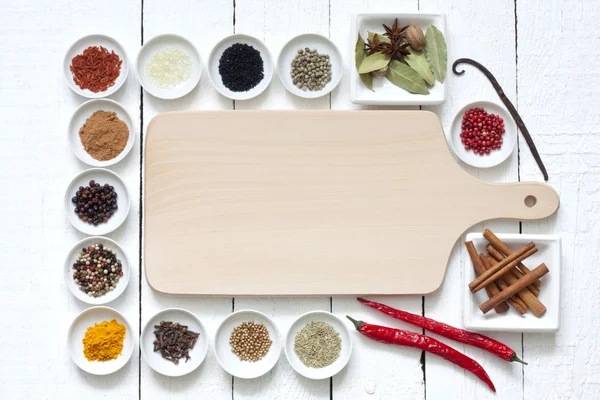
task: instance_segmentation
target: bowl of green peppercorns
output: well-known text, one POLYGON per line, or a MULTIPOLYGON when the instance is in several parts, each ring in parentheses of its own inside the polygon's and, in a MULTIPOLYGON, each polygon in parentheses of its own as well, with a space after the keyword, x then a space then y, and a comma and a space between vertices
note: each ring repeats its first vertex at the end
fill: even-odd
POLYGON ((343 71, 343 62, 338 47, 326 37, 316 34, 303 34, 293 38, 284 46, 279 55, 277 68, 280 79, 288 91, 300 97, 307 98, 317 98, 328 94, 339 84, 343 71))

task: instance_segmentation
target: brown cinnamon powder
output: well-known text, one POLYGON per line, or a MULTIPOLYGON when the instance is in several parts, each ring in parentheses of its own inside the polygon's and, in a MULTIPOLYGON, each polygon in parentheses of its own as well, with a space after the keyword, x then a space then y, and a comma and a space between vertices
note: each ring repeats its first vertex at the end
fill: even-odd
POLYGON ((129 130, 126 123, 117 117, 116 113, 100 110, 93 113, 86 121, 79 131, 79 135, 84 148, 88 154, 95 159, 101 161, 105 161, 110 160, 118 156, 124 149, 127 143, 129 136, 129 130))

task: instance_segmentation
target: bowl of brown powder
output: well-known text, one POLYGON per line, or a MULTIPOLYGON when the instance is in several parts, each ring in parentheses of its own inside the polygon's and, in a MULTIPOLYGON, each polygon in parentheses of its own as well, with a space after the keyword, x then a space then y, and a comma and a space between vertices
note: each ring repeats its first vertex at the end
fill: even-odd
POLYGON ((125 109, 117 102, 107 99, 96 99, 85 102, 74 112, 69 125, 69 144, 75 156, 88 165, 99 167, 106 167, 115 164, 123 159, 133 147, 135 137, 132 119, 125 109))

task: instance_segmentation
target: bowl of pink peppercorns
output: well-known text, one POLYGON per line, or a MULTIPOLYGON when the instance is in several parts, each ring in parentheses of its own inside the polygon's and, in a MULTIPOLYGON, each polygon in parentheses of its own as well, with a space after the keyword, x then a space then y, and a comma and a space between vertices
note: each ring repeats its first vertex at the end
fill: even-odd
POLYGON ((506 160, 512 153, 516 145, 517 127, 507 110, 501 106, 491 102, 481 101, 468 104, 459 111, 455 117, 451 128, 450 137, 451 146, 457 157, 467 164, 479 168, 488 168, 498 165, 506 160))

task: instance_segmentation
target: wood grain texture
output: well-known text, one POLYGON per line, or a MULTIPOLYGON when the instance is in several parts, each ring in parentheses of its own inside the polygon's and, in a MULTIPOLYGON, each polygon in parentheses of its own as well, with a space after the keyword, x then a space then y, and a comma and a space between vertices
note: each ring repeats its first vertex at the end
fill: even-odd
MULTIPOLYGON (((524 356, 529 362, 524 378, 526 399, 538 396, 549 398, 591 399, 600 397, 600 344, 598 340, 600 299, 598 267, 600 224, 598 217, 600 210, 600 139, 598 126, 600 111, 595 104, 600 92, 591 82, 598 82, 600 71, 589 66, 597 65, 600 60, 597 20, 600 16, 600 3, 593 1, 537 1, 517 2, 518 32, 518 102, 519 110, 532 135, 549 172, 549 182, 559 191, 563 205, 554 218, 536 223, 523 223, 523 231, 527 233, 555 232, 561 235, 562 243, 561 330, 555 335, 524 334, 524 356), (589 39, 581 42, 558 58, 551 56, 558 40, 589 34, 589 39), (543 33, 550 25, 555 27, 554 40, 543 33), (531 17, 533 9, 544 16, 543 20, 531 17)), ((521 179, 539 178, 540 173, 526 145, 521 141, 521 179)))
MULTIPOLYGON (((144 0, 144 38, 167 32, 182 33, 198 47, 205 63, 213 44, 232 32, 235 3, 239 33, 244 31, 265 40, 275 58, 281 46, 294 35, 307 32, 330 33, 345 59, 346 74, 333 94, 315 101, 298 99, 287 93, 275 76, 269 91, 255 100, 235 104, 238 109, 329 109, 361 108, 350 103, 348 77, 351 44, 350 14, 369 11, 423 11, 448 13, 450 62, 458 57, 472 57, 490 68, 513 100, 518 76, 518 106, 550 171, 550 184, 561 193, 561 212, 546 221, 522 224, 525 232, 562 234, 563 246, 562 329, 555 335, 526 334, 492 334, 518 351, 518 355, 531 363, 526 367, 509 364, 483 352, 441 339, 481 362, 500 391, 495 395, 459 368, 430 355, 422 369, 419 351, 385 346, 354 335, 355 352, 347 368, 332 380, 331 395, 329 381, 305 381, 292 371, 283 356, 273 371, 274 377, 250 381, 233 380, 218 367, 211 350, 202 368, 187 377, 169 379, 153 373, 135 351, 130 363, 117 375, 100 378, 83 373, 67 358, 65 340, 68 325, 78 312, 88 307, 70 297, 59 272, 70 246, 83 237, 67 223, 62 205, 63 188, 76 173, 86 168, 71 155, 64 132, 73 109, 86 100, 73 94, 63 82, 60 67, 64 51, 76 39, 88 33, 107 33, 122 42, 131 62, 139 49, 141 2, 57 0, 53 2, 5 0, 0 3, 0 182, 6 190, 0 190, 0 249, 2 253, 0 294, 3 335, 6 345, 0 368, 0 399, 100 399, 231 398, 406 399, 512 399, 564 398, 593 399, 600 397, 600 349, 597 344, 598 318, 598 215, 599 160, 598 149, 597 71, 593 67, 600 57, 597 44, 599 7, 596 1, 500 1, 490 2, 418 0, 282 0, 190 1, 164 2, 144 0), (517 8, 518 44, 515 40, 515 4, 517 8), (24 320, 38 323, 33 330, 24 320)), ((232 311, 232 298, 183 298, 156 294, 142 281, 142 323, 161 308, 177 306, 192 310, 202 319, 212 337, 217 324, 232 311)), ((443 288, 425 298, 425 315, 460 326, 462 322, 460 291, 462 267, 458 248, 452 252, 443 288)), ((438 114, 447 129, 455 112, 470 100, 498 100, 484 76, 469 67, 461 79, 449 74, 448 103, 430 109, 438 114)), ((270 313, 283 333, 293 318, 310 309, 329 309, 330 297, 243 298, 236 298, 236 309, 249 306, 270 313)), ((196 90, 182 99, 166 102, 144 95, 144 125, 160 111, 233 108, 233 103, 211 88, 206 72, 196 90)), ((372 322, 413 329, 358 304, 354 297, 336 296, 330 301, 334 312, 342 318, 347 314, 372 322)), ((135 265, 139 248, 138 203, 134 201, 127 223, 110 237, 120 242, 135 265)), ((518 152, 505 163, 488 171, 461 166, 472 175, 491 182, 513 182, 519 179, 518 152)), ((123 297, 110 305, 127 315, 136 330, 139 315, 138 270, 134 264, 132 282, 123 297)), ((139 140, 132 153, 113 169, 125 179, 133 197, 139 196, 139 140)), ((122 103, 135 119, 139 116, 140 95, 133 70, 126 84, 112 98, 122 103)), ((422 310, 422 296, 388 296, 375 299, 419 314, 422 310)), ((525 180, 542 180, 526 146, 520 142, 520 177, 525 180)), ((473 226, 479 232, 486 226, 501 232, 519 232, 518 222, 502 221, 473 226)))
MULTIPOLYGON (((90 167, 77 160, 68 146, 66 129, 72 113, 85 99, 74 94, 64 81, 62 66, 64 51, 82 35, 100 32, 118 38, 128 55, 136 52, 139 35, 139 7, 114 0, 107 0, 102 7, 87 2, 59 1, 0 2, 0 180, 4 189, 0 190, 0 251, 3 255, 0 271, 0 292, 3 340, 11 344, 4 352, 0 369, 0 398, 7 399, 79 399, 84 392, 89 399, 109 397, 117 399, 134 399, 138 393, 138 359, 136 355, 117 375, 95 376, 83 372, 71 361, 67 349, 67 331, 73 319, 88 306, 70 295, 63 277, 65 257, 73 245, 84 237, 69 224, 63 204, 64 192, 71 179, 78 173, 90 167), (88 24, 94 19, 96 26, 88 24)), ((126 292, 111 304, 128 319, 133 329, 129 334, 137 336, 138 328, 138 204, 133 202, 127 221, 116 231, 107 235, 119 243, 130 259, 131 281, 126 292)), ((135 139, 134 150, 117 166, 110 168, 121 176, 134 199, 139 195, 139 138, 135 139)), ((118 101, 132 114, 139 108, 139 87, 131 78, 112 98, 118 101)))
POLYGON ((459 169, 451 158, 437 116, 426 111, 300 112, 236 112, 163 113, 149 124, 145 153, 145 191, 144 195, 146 278, 156 291, 173 294, 249 295, 338 294, 403 294, 432 292, 441 285, 448 255, 457 237, 470 226, 478 222, 499 217, 537 219, 552 215, 558 207, 558 198, 549 186, 536 183, 493 185, 474 179, 459 169), (528 209, 523 200, 530 194, 539 199, 535 207, 528 209), (371 131, 376 122, 397 128, 387 131, 371 131), (196 248, 195 254, 185 250, 196 248))
MULTIPOLYGON (((514 2, 510 0, 490 2, 475 2, 464 0, 449 2, 438 0, 420 0, 420 10, 446 13, 450 35, 447 39, 449 59, 449 70, 446 77, 448 98, 443 106, 423 107, 437 113, 447 133, 456 112, 469 102, 479 100, 500 101, 485 77, 473 68, 465 68, 466 73, 459 77, 450 72, 450 67, 455 59, 462 57, 472 57, 489 68, 501 83, 510 99, 515 99, 516 71, 514 2)), ((494 394, 469 374, 437 357, 426 356, 427 399, 445 399, 452 398, 469 399, 473 398, 484 399, 523 399, 522 373, 529 371, 521 366, 504 362, 481 350, 458 344, 436 336, 439 339, 475 359, 486 369, 496 386, 498 393, 494 394)), ((460 293, 463 283, 462 273, 468 266, 462 265, 464 246, 455 246, 449 261, 446 277, 440 290, 425 298, 425 315, 458 326, 462 325, 462 301, 460 293)), ((469 173, 485 181, 498 182, 514 182, 519 180, 518 169, 518 154, 516 150, 507 161, 492 169, 476 169, 456 160, 469 173)), ((495 221, 473 226, 470 231, 482 231, 486 227, 498 232, 519 232, 519 223, 507 221, 495 221)), ((506 344, 517 351, 520 357, 522 337, 520 333, 491 333, 490 336, 506 344)))
MULTIPOLYGON (((156 0, 144 0, 144 41, 148 40, 154 36, 165 33, 175 33, 184 36, 196 46, 203 60, 205 67, 212 47, 221 38, 233 33, 233 2, 212 2, 208 1, 176 2, 167 3, 156 0)), ((156 373, 142 360, 140 396, 145 399, 160 398, 197 399, 200 393, 207 398, 228 400, 232 398, 232 378, 220 368, 211 347, 206 358, 200 368, 187 376, 175 378, 165 377, 156 373)), ((142 283, 142 325, 155 314, 165 308, 174 307, 184 308, 196 314, 205 326, 212 342, 218 325, 231 312, 233 305, 232 298, 184 298, 162 295, 154 291, 148 286, 144 276, 142 283)), ((143 105, 145 132, 149 121, 160 112, 176 110, 209 109, 219 109, 232 110, 233 103, 219 94, 212 86, 205 68, 199 86, 189 94, 177 100, 160 100, 144 92, 143 105)))
MULTIPOLYGON (((354 354, 347 367, 333 379, 332 398, 337 399, 396 399, 400 397, 416 400, 425 398, 425 365, 421 363, 423 354, 415 349, 390 348, 380 343, 369 340, 356 333, 354 341, 354 354)), ((350 69, 354 67, 353 51, 355 43, 355 32, 351 32, 351 19, 353 14, 370 10, 374 12, 395 12, 399 10, 410 12, 418 10, 418 0, 381 0, 376 3, 366 0, 331 0, 330 17, 330 37, 340 48, 345 61, 344 74, 338 88, 331 93, 331 108, 335 110, 362 109, 373 109, 377 107, 360 106, 350 103, 350 69)), ((414 328, 369 309, 357 302, 355 296, 337 296, 332 298, 332 310, 338 317, 343 318, 347 315, 373 323, 414 330, 414 328)), ((377 300, 405 310, 419 314, 423 312, 422 296, 385 296, 376 298, 377 300)), ((379 107, 385 109, 397 109, 397 107, 379 107)), ((418 109, 418 107, 403 107, 403 109, 418 109)))
MULTIPOLYGON (((235 32, 249 34, 263 40, 270 50, 275 64, 280 50, 288 40, 297 35, 308 32, 320 33, 327 37, 329 13, 328 0, 287 0, 283 2, 272 0, 235 0, 235 32)), ((257 380, 234 379, 233 395, 235 399, 258 398, 328 399, 331 389, 329 380, 313 381, 304 378, 291 369, 283 357, 269 375, 257 380)), ((236 309, 255 307, 273 316, 282 332, 289 326, 290 319, 312 309, 328 310, 330 306, 330 297, 299 298, 291 297, 278 299, 263 297, 257 299, 246 297, 236 298, 236 309)), ((252 100, 234 102, 236 110, 299 109, 329 109, 329 95, 316 99, 302 99, 291 94, 284 88, 275 71, 271 84, 264 93, 252 100)))

